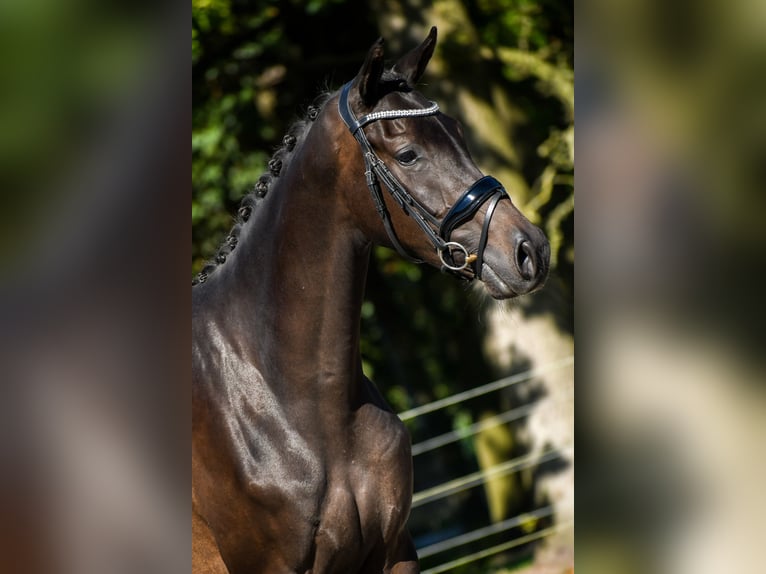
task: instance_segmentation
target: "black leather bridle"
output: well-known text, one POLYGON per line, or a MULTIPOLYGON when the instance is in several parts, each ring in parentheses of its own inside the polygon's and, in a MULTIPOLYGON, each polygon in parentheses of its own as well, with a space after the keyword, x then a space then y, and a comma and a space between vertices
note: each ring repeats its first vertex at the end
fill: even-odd
POLYGON ((390 110, 370 113, 357 119, 350 106, 348 95, 353 82, 349 82, 341 88, 338 106, 340 116, 360 145, 364 159, 366 180, 378 213, 389 237, 398 253, 406 259, 418 263, 423 261, 409 255, 399 241, 383 198, 380 185, 381 181, 404 212, 418 223, 434 246, 445 269, 466 278, 480 278, 484 252, 487 242, 489 225, 495 209, 501 199, 510 198, 500 182, 490 175, 482 177, 463 193, 441 221, 434 216, 410 194, 376 154, 366 137, 362 127, 377 120, 430 116, 439 113, 438 104, 431 102, 430 107, 418 109, 390 110), (483 225, 477 254, 469 254, 468 249, 461 244, 450 240, 451 234, 456 228, 472 219, 483 204, 489 202, 483 225), (453 256, 455 252, 463 252, 462 262, 456 262, 453 256))

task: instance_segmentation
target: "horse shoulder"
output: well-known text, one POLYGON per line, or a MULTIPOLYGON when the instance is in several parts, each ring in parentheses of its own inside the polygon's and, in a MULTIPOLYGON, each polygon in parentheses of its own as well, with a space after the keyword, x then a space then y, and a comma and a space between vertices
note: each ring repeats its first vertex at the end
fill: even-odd
POLYGON ((394 413, 378 404, 371 402, 358 408, 354 428, 355 455, 352 464, 357 503, 362 514, 376 517, 370 524, 377 524, 384 539, 392 539, 398 536, 405 524, 409 514, 412 491, 412 463, 410 437, 403 423, 394 413))

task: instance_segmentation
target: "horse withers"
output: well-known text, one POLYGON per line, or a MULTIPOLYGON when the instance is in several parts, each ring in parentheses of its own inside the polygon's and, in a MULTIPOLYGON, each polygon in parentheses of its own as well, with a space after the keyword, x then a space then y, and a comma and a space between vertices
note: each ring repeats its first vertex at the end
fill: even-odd
POLYGON ((416 552, 406 527, 412 496, 412 466, 409 437, 403 425, 362 371, 359 343, 360 314, 371 246, 376 243, 396 249, 406 258, 443 268, 466 280, 479 279, 494 298, 508 298, 540 288, 547 274, 550 248, 542 232, 523 217, 497 179, 481 174, 467 151, 459 124, 415 90, 436 45, 435 27, 422 44, 386 69, 381 39, 372 46, 357 76, 335 93, 327 94, 287 135, 252 194, 243 200, 238 222, 212 263, 194 280, 192 320, 193 340, 192 548, 194 573, 407 574, 419 572, 416 552))

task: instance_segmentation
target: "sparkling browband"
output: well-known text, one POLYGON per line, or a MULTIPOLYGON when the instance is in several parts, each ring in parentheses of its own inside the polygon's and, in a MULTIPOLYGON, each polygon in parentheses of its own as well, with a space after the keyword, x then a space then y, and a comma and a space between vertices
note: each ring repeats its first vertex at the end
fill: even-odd
POLYGON ((418 109, 388 110, 375 112, 361 117, 352 128, 352 134, 369 123, 382 119, 395 119, 405 117, 417 117, 435 115, 439 110, 439 105, 435 102, 430 102, 431 104, 428 108, 418 109))

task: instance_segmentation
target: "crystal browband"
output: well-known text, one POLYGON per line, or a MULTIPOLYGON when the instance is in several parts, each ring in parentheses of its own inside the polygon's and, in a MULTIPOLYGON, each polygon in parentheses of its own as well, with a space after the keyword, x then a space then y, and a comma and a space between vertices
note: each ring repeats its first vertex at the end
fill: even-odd
POLYGON ((396 119, 404 117, 418 117, 435 115, 439 110, 439 105, 435 102, 430 102, 430 106, 426 108, 418 109, 388 110, 375 112, 361 117, 352 128, 352 134, 368 123, 383 119, 396 119))

